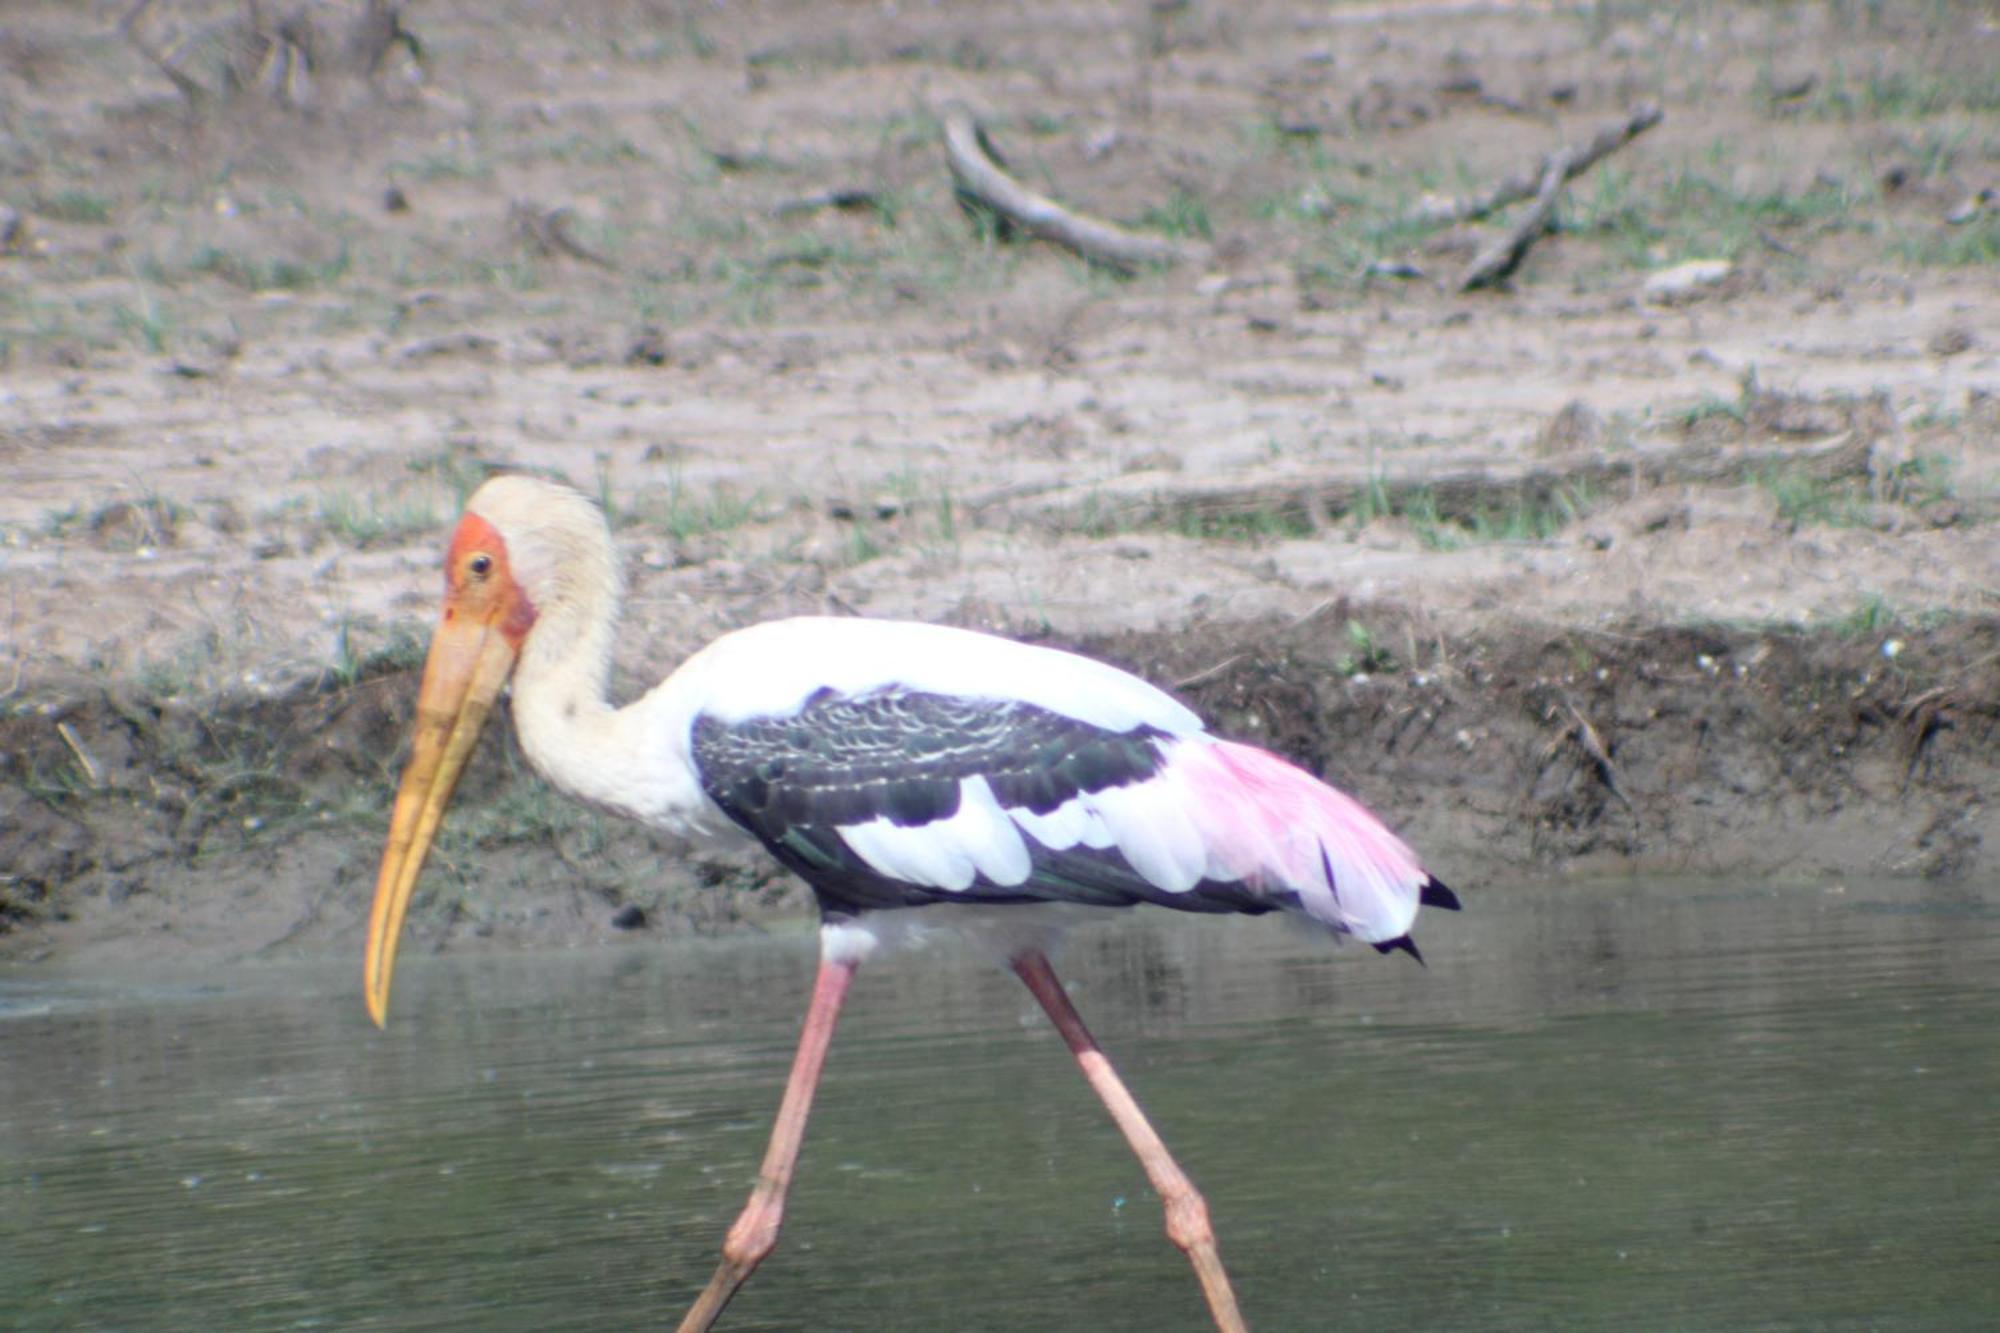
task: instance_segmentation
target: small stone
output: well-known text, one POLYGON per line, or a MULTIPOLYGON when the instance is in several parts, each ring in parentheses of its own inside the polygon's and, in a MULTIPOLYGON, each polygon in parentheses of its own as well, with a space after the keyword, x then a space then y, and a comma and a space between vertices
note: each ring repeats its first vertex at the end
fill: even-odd
POLYGON ((1819 82, 1815 71, 1796 71, 1773 78, 1768 94, 1773 102, 1790 102, 1802 99, 1812 92, 1819 82))
POLYGON ((1417 265, 1405 260, 1378 260, 1369 265, 1367 272, 1371 276, 1408 280, 1422 279, 1425 275, 1424 270, 1417 265))
POLYGON ((1734 271, 1734 266, 1730 261, 1718 259, 1688 261, 1650 274, 1641 285, 1641 299, 1658 304, 1670 304, 1698 297, 1723 283, 1734 271))
POLYGON ((624 363, 633 366, 642 365, 656 367, 664 365, 671 359, 671 350, 666 337, 658 327, 647 325, 637 330, 628 346, 624 363))
POLYGON ((1979 218, 1989 209, 2000 205, 2000 189, 1985 187, 1974 192, 1945 215, 1945 221, 1952 225, 1963 225, 1979 218))
POLYGON ((1608 426, 1603 416, 1579 398, 1570 402, 1554 415, 1545 427, 1538 443, 1540 453, 1558 455, 1592 450, 1603 445, 1608 436, 1608 426))
POLYGON ((1927 350, 1941 358, 1954 356, 1969 350, 1975 345, 1975 339, 1969 330, 1963 327, 1955 326, 1938 331, 1927 343, 1927 350))

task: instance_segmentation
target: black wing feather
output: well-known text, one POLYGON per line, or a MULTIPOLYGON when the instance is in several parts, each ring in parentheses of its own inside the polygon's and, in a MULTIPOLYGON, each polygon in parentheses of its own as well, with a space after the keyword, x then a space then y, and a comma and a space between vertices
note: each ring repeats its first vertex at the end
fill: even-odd
MULTIPOLYGON (((1148 779, 1164 762, 1157 742, 1167 734, 1146 726, 1115 732, 1019 701, 979 700, 892 688, 854 697, 820 691, 797 714, 726 723, 704 714, 693 723, 693 753, 703 790, 736 822, 812 885, 825 907, 847 911, 939 901, 1027 901, 1057 899, 1114 905, 1157 899, 1160 892, 1132 870, 1117 851, 1077 847, 1055 853, 1030 842, 1034 866, 1027 884, 1005 886, 979 881, 963 892, 911 884, 882 875, 854 853, 836 830, 883 817, 900 826, 918 827, 956 814, 961 780, 982 776, 1002 806, 1047 814, 1074 797, 1148 779)), ((1242 910, 1219 904, 1207 910, 1242 910)))
POLYGON ((1420 905, 1455 911, 1461 910, 1461 904, 1455 892, 1433 876, 1427 878, 1420 890, 1420 905))

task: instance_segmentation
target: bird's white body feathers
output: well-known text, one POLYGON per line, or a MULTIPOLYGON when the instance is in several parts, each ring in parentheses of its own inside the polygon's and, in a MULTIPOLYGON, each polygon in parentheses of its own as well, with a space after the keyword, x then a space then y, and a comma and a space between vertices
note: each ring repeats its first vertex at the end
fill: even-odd
POLYGON ((660 688, 664 693, 686 680, 709 712, 727 724, 750 717, 790 715, 821 689, 854 696, 893 685, 929 693, 1021 701, 1116 732, 1144 725, 1178 735, 1202 730, 1200 718, 1166 693, 1118 669, 1086 657, 948 626, 844 617, 801 617, 763 623, 723 636, 696 654, 660 688))
POLYGON ((956 697, 1023 702, 1118 733, 1142 726, 1164 733, 1165 766, 1150 779, 1075 797, 1046 812, 1001 805, 985 778, 963 777, 954 815, 910 826, 884 816, 839 827, 845 844, 880 875, 928 888, 963 892, 978 882, 1008 888, 1028 881, 1037 849, 1116 848, 1139 875, 1168 893, 1183 893, 1204 881, 1242 880, 1297 892, 1308 914, 1371 943, 1404 935, 1415 917, 1423 875, 1412 855, 1357 805, 1282 761, 1208 736, 1191 710, 1139 679, 1091 659, 948 627, 857 619, 801 618, 761 624, 717 639, 636 704, 616 714, 611 738, 623 759, 608 763, 606 746, 595 746, 588 766, 544 742, 530 682, 516 682, 516 708, 529 757, 551 780, 597 803, 683 836, 734 835, 736 825, 702 790, 693 753, 693 723, 704 714, 726 723, 793 715, 825 692, 856 697, 895 687, 956 697))
POLYGON ((678 835, 709 836, 737 831, 735 821, 705 790, 695 751, 695 726, 704 718, 724 726, 795 715, 827 696, 857 699, 896 689, 960 700, 1026 704, 1119 736, 1144 729, 1161 760, 1149 777, 1076 792, 1050 809, 1003 804, 985 776, 962 776, 948 816, 911 822, 883 815, 836 825, 844 846, 877 876, 926 891, 987 897, 1029 881, 1040 857, 1073 849, 1116 850, 1133 872, 1164 895, 1182 895, 1203 884, 1238 883, 1257 901, 1296 908, 1336 930, 1377 944, 1407 935, 1428 877, 1410 850, 1357 803, 1273 755, 1211 738, 1193 712, 1160 690, 1118 669, 1080 656, 959 629, 918 623, 807 617, 763 623, 716 639, 635 704, 615 710, 602 700, 617 593, 614 573, 579 582, 578 567, 610 571, 608 532, 581 497, 556 507, 587 510, 595 536, 551 519, 544 484, 506 477, 483 488, 472 504, 509 537, 532 546, 516 563, 526 571, 562 568, 565 580, 524 583, 538 613, 513 683, 516 726, 530 761, 555 784, 590 802, 678 835), (570 548, 593 541, 607 549, 579 559, 570 548), (532 522, 513 512, 533 502, 532 522))
POLYGON ((1116 732, 1144 725, 1175 735, 1200 733, 1201 719, 1172 697, 1133 676, 1092 659, 953 627, 855 618, 802 617, 761 623, 723 636, 703 648, 642 699, 614 714, 616 724, 595 744, 579 747, 568 740, 588 718, 591 697, 600 700, 605 667, 525 656, 514 683, 514 712, 530 761, 556 784, 597 805, 682 836, 709 836, 733 830, 725 814, 702 794, 691 754, 695 718, 710 715, 725 723, 794 714, 822 690, 853 697, 893 686, 939 694, 1026 702, 1116 732))

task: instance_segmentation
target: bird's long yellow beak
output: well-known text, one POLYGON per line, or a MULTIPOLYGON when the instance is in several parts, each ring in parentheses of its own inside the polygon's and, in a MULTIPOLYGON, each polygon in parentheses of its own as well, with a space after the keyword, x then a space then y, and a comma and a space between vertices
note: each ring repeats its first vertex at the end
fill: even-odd
POLYGON ((378 1027, 385 1023, 393 968, 401 929, 418 876, 454 789, 487 718, 515 664, 519 647, 495 617, 453 613, 448 601, 447 618, 434 635, 422 677, 410 757, 400 783, 372 907, 365 961, 365 994, 368 1011, 378 1027))

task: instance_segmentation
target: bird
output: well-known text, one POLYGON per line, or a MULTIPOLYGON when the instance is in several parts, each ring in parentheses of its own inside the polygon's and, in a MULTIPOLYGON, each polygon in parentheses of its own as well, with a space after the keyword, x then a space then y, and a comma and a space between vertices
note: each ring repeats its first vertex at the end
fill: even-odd
POLYGON ((680 1325, 684 1333, 706 1331, 776 1244, 814 1093, 848 986, 862 962, 912 935, 940 927, 974 935, 1000 954, 1045 1011, 1144 1168, 1220 1333, 1246 1328, 1201 1194, 1172 1156, 1072 1004, 1047 955, 1067 921, 1090 910, 1152 906, 1204 914, 1288 912, 1328 932, 1423 959, 1409 933, 1421 905, 1457 910, 1459 901, 1406 844, 1357 801, 1267 750, 1211 735, 1195 712, 1156 686, 1093 658, 956 627, 854 617, 790 617, 736 629, 695 652, 659 685, 621 708, 606 698, 622 589, 612 534, 600 508, 576 489, 539 477, 503 472, 469 496, 445 551, 443 604, 422 671, 408 756, 394 802, 370 914, 364 966, 365 1005, 377 1028, 385 1026, 398 940, 424 860, 485 721, 510 685, 513 726, 530 765, 557 788, 591 805, 679 836, 751 838, 809 885, 820 913, 818 966, 799 1043, 755 1186, 723 1242, 721 1261, 680 1325))

